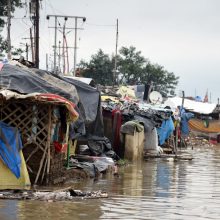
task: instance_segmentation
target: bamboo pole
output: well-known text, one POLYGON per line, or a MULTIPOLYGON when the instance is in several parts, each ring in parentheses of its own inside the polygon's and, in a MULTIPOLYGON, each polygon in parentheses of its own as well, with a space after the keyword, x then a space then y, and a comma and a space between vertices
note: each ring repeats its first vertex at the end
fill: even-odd
POLYGON ((47 157, 47 173, 46 182, 48 185, 49 180, 50 164, 50 150, 51 134, 51 129, 52 119, 51 121, 52 117, 52 108, 50 104, 49 106, 49 117, 48 115, 49 119, 48 126, 48 130, 47 145, 48 150, 47 157))
POLYGON ((35 179, 34 185, 35 183, 35 186, 37 182, 41 171, 44 159, 46 154, 47 149, 47 145, 44 150, 44 152, 40 162, 40 164, 37 175, 35 179))
POLYGON ((48 162, 48 158, 46 158, 44 165, 43 172, 41 178, 41 183, 42 185, 43 181, 45 175, 46 169, 48 162))
POLYGON ((67 168, 69 168, 69 163, 70 149, 70 145, 68 139, 69 141, 69 122, 67 122, 66 136, 67 150, 67 168))
MULTIPOLYGON (((51 125, 51 105, 49 105, 49 110, 48 112, 49 116, 48 114, 49 119, 48 124, 48 128, 47 143, 43 153, 43 155, 41 159, 40 164, 37 175, 35 179, 34 185, 35 184, 36 184, 40 175, 40 174, 43 164, 46 154, 47 151, 47 155, 49 151, 50 153, 50 140, 51 136, 50 138, 51 134, 50 136, 51 131, 50 133, 51 125)), ((48 166, 47 166, 47 170, 49 173, 49 169, 48 168, 50 166, 49 161, 47 163, 48 166)), ((50 160, 50 154, 46 156, 49 157, 50 160)), ((45 161, 46 164, 46 159, 45 161)), ((48 160, 48 157, 47 159, 48 160)), ((47 177, 48 179, 48 176, 47 177)))
POLYGON ((179 127, 179 123, 178 120, 176 125, 175 132, 175 145, 174 143, 175 149, 175 155, 177 155, 178 143, 178 131, 179 127))

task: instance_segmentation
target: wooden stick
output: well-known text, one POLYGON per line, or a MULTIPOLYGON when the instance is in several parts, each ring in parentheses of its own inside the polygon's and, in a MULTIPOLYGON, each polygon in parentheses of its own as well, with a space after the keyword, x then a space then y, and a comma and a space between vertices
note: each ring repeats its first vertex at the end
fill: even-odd
POLYGON ((67 122, 66 135, 66 140, 65 140, 67 144, 67 168, 69 168, 69 161, 70 157, 69 159, 70 155, 70 150, 69 135, 69 122, 67 122))
POLYGON ((43 162, 44 161, 47 150, 47 146, 48 147, 47 145, 44 150, 44 152, 40 162, 40 164, 37 175, 35 179, 35 180, 34 184, 38 183, 37 182, 42 168, 43 162))
POLYGON ((47 173, 46 182, 48 185, 49 180, 50 164, 50 149, 51 135, 51 131, 52 115, 52 108, 50 104, 49 107, 49 114, 48 118, 49 116, 48 129, 47 144, 48 151, 47 156, 48 156, 47 159, 47 173))
POLYGON ((26 160, 26 164, 32 156, 34 154, 39 150, 39 146, 37 146, 29 155, 26 160))
POLYGON ((42 184, 44 177, 46 169, 48 162, 48 157, 47 157, 44 165, 43 172, 41 178, 41 184, 42 184))

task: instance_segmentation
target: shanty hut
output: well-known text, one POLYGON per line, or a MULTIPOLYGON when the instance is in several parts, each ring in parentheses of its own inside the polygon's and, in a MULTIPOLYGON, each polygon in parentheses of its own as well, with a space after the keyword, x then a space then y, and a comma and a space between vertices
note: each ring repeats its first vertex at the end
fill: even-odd
MULTIPOLYGON (((185 98, 184 101, 184 107, 188 113, 189 112, 190 112, 194 114, 194 118, 190 119, 188 123, 189 123, 189 127, 192 133, 193 133, 197 136, 200 136, 216 140, 217 137, 220 133, 220 126, 219 115, 220 111, 217 105, 218 104, 191 100, 185 98)), ((177 106, 181 106, 182 104, 182 98, 178 97, 174 97, 172 98, 168 98, 168 100, 164 103, 167 105, 171 107, 172 108, 177 108, 177 106)))
POLYGON ((78 98, 77 92, 73 86, 52 77, 44 80, 33 71, 21 66, 17 63, 1 65, 0 68, 0 146, 0 166, 1 172, 0 185, 5 184, 5 185, 28 184, 53 184, 62 182, 66 179, 75 175, 75 173, 68 169, 68 154, 69 148, 72 143, 69 139, 69 131, 70 123, 74 121, 78 118, 78 114, 75 109, 78 98), (29 174, 30 182, 28 178, 24 178, 24 182, 13 182, 13 178, 4 175, 3 171, 7 170, 6 167, 10 169, 17 179, 25 175, 29 174))

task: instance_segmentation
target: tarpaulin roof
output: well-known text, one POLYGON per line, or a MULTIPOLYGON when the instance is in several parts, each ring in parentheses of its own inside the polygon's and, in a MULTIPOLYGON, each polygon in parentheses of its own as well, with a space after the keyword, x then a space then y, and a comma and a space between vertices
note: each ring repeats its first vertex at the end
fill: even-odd
POLYGON ((95 88, 94 88, 87 84, 81 81, 76 80, 72 78, 61 77, 59 78, 75 86, 79 96, 79 102, 81 103, 80 110, 82 114, 82 117, 85 121, 86 127, 86 131, 88 138, 92 138, 93 139, 97 138, 104 137, 104 127, 102 114, 101 103, 101 96, 99 91, 95 88))
POLYGON ((14 62, 13 65, 9 64, 4 64, 2 68, 0 68, 0 89, 4 89, 17 92, 25 95, 33 93, 46 93, 55 94, 65 98, 70 101, 76 104, 79 109, 76 109, 80 115, 80 120, 77 121, 78 125, 80 124, 83 133, 83 125, 85 122, 87 133, 93 136, 102 137, 104 136, 102 115, 101 110, 100 99, 100 92, 96 89, 82 82, 69 78, 65 78, 61 76, 56 75, 46 71, 32 68, 28 68, 24 66, 17 62, 14 62), (79 99, 80 103, 78 105, 79 99))
MULTIPOLYGON (((187 99, 184 99, 184 106, 183 106, 186 110, 197 113, 202 114, 210 114, 215 110, 216 106, 216 104, 212 103, 207 103, 199 102, 187 99)), ((178 97, 172 97, 167 99, 164 104, 166 106, 170 106, 172 108, 177 108, 177 106, 181 106, 182 104, 182 98, 178 97)))
POLYGON ((9 90, 14 91, 21 94, 40 93, 47 93, 56 94, 61 96, 77 104, 78 102, 78 95, 76 90, 74 86, 68 83, 58 79, 45 73, 45 71, 38 70, 36 74, 37 69, 32 69, 22 66, 18 63, 14 61, 14 65, 8 64, 4 64, 0 71, 0 89, 5 89, 9 90))
POLYGON ((83 82, 84 83, 85 83, 92 86, 95 84, 94 80, 91 78, 80 77, 68 76, 64 76, 64 78, 68 78, 83 82))
MULTIPOLYGON (((86 130, 86 135, 90 138, 97 138, 104 137, 104 128, 101 107, 101 101, 100 92, 95 88, 81 81, 77 80, 73 77, 65 77, 51 73, 52 72, 42 71, 36 70, 36 73, 42 75, 50 75, 59 80, 72 85, 75 87, 78 95, 79 100, 78 107, 79 118, 78 123, 78 128, 77 129, 79 133, 83 132, 83 125, 86 130)), ((48 76, 44 76, 45 79, 48 76)))
POLYGON ((60 96, 55 94, 45 93, 32 93, 25 95, 20 94, 13 91, 7 90, 1 90, 0 93, 0 95, 4 97, 7 100, 14 98, 15 99, 27 99, 36 100, 36 101, 49 103, 61 105, 65 105, 68 111, 69 111, 70 119, 74 121, 77 120, 78 116, 78 114, 75 109, 75 104, 72 102, 60 96))

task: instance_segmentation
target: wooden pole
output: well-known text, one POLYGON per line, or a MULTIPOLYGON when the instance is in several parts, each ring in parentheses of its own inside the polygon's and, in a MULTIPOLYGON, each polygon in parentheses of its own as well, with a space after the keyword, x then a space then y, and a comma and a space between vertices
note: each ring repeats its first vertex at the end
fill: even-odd
POLYGON ((45 157, 47 152, 47 179, 46 181, 48 182, 50 163, 50 146, 51 130, 51 105, 49 105, 48 115, 49 119, 48 124, 48 131, 46 147, 45 147, 42 158, 41 159, 40 164, 34 184, 36 184, 39 178, 40 174, 40 173, 43 165, 44 159, 46 164, 46 162, 45 157))
POLYGON ((113 86, 118 83, 116 77, 117 79, 117 57, 118 43, 118 20, 117 18, 116 27, 116 44, 115 57, 113 76, 113 86))
POLYGON ((45 175, 46 169, 48 162, 48 158, 46 158, 44 165, 42 174, 41 179, 41 183, 42 185, 43 181, 45 175))
POLYGON ((30 37, 31 47, 32 61, 34 64, 35 62, 35 54, 34 45, 32 33, 32 28, 30 28, 30 37))
POLYGON ((69 122, 67 122, 66 135, 67 150, 67 168, 69 168, 69 161, 70 151, 69 136, 69 122))
POLYGON ((48 115, 49 119, 48 126, 48 130, 47 145, 48 152, 47 154, 48 158, 47 156, 47 173, 46 182, 48 185, 49 180, 50 164, 50 150, 51 134, 51 129, 52 119, 51 121, 52 117, 52 108, 50 104, 49 106, 49 113, 48 111, 49 117, 48 115))
POLYGON ((178 143, 178 131, 179 127, 179 123, 178 120, 176 125, 175 132, 175 139, 174 148, 175 146, 174 151, 175 155, 177 155, 178 143))
POLYGON ((35 10, 35 67, 38 68, 39 68, 39 0, 35 0, 35 5, 36 3, 35 10))
POLYGON ((47 145, 44 150, 43 155, 41 159, 40 164, 37 175, 35 179, 34 185, 35 183, 35 186, 37 182, 42 168, 45 157, 47 150, 47 145))
POLYGON ((7 57, 10 61, 11 57, 11 39, 10 34, 11 30, 10 32, 11 24, 11 0, 6 1, 8 2, 7 9, 7 18, 8 16, 7 21, 7 38, 8 50, 7 57))

